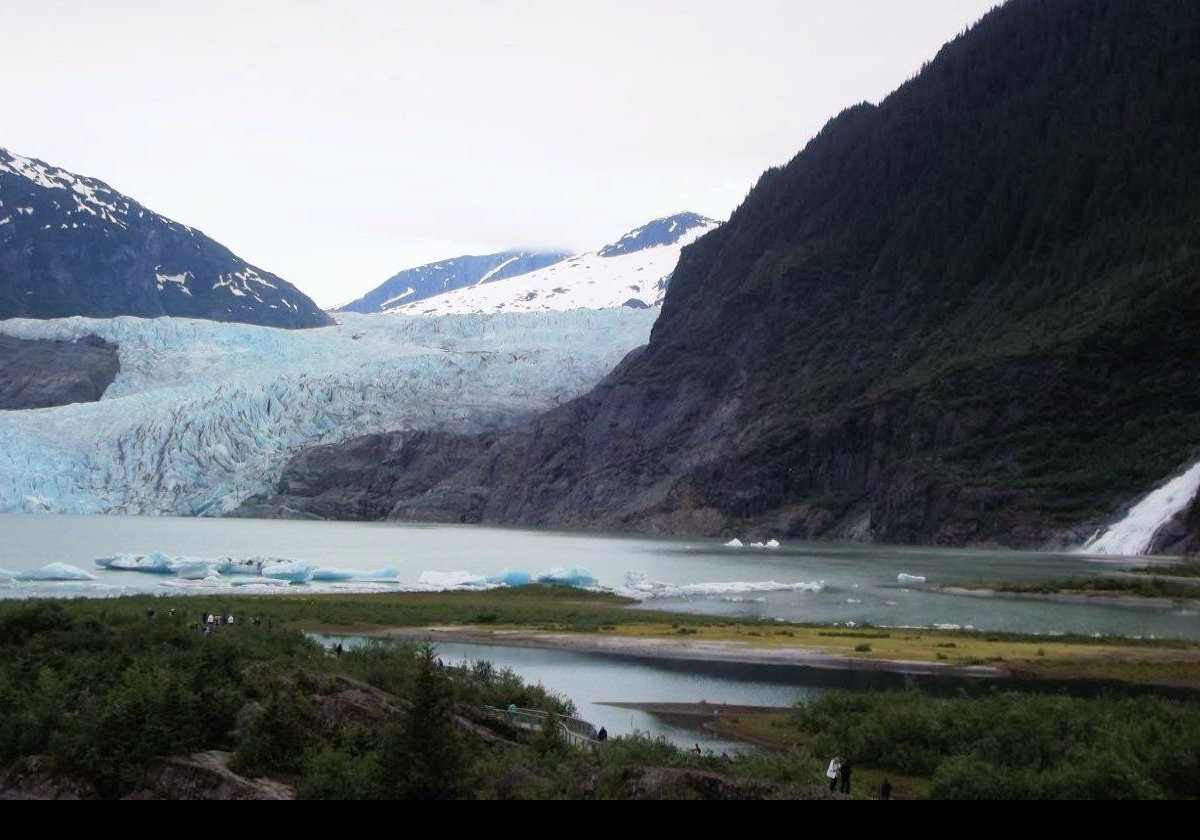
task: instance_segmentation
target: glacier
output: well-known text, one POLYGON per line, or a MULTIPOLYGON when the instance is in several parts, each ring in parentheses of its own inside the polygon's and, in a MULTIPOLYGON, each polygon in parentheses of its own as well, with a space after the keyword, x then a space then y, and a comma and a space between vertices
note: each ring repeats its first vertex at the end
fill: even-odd
POLYGON ((93 334, 118 345, 121 370, 99 402, 0 412, 0 512, 36 512, 219 515, 273 486, 288 459, 305 447, 336 442, 367 433, 397 430, 441 430, 469 433, 510 426, 584 392, 611 370, 630 350, 647 342, 656 312, 622 309, 413 318, 394 315, 342 315, 337 326, 303 331, 179 318, 15 319, 0 321, 0 332, 17 338, 71 340, 93 334))

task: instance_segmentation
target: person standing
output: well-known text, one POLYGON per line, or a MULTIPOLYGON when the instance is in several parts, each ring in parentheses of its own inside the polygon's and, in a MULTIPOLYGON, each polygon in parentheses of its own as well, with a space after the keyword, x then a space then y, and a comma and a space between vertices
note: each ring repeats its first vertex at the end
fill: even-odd
POLYGON ((880 800, 889 800, 892 792, 892 786, 889 779, 885 777, 880 789, 880 800))
POLYGON ((841 766, 841 762, 838 757, 834 757, 829 764, 826 772, 826 776, 829 780, 830 786, 830 792, 835 792, 837 786, 838 778, 841 766))
POLYGON ((847 795, 851 794, 852 765, 849 760, 845 760, 840 767, 840 792, 847 795))

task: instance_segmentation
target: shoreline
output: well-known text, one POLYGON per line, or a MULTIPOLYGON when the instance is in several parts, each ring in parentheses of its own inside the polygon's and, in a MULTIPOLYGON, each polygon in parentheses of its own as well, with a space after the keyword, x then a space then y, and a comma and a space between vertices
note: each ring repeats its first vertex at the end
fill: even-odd
MULTIPOLYGON (((364 637, 459 642, 486 645, 548 649, 640 659, 717 662, 858 671, 886 672, 903 674, 998 679, 1014 676, 1010 669, 984 665, 960 665, 914 660, 851 656, 806 646, 774 645, 768 647, 740 641, 684 640, 656 637, 605 636, 518 629, 483 629, 476 627, 429 626, 385 628, 353 633, 364 637)), ((337 635, 332 629, 313 628, 313 632, 337 635)))
POLYGON ((1147 607, 1155 609, 1172 609, 1187 605, 1200 603, 1197 599, 1176 598, 1114 593, 1091 593, 1079 591, 1041 592, 1027 592, 999 590, 992 588, 976 588, 952 585, 939 587, 936 591, 947 594, 985 598, 1000 598, 1016 600, 1035 600, 1059 603, 1090 604, 1124 607, 1147 607))

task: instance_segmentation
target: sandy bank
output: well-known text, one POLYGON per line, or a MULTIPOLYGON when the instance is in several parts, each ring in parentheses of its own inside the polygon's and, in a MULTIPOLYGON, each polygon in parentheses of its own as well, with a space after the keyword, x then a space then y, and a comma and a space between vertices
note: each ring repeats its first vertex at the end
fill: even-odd
POLYGON ((609 636, 583 633, 560 633, 523 629, 494 629, 475 626, 388 628, 355 634, 383 638, 403 638, 567 650, 575 652, 648 659, 742 663, 864 671, 879 671, 913 674, 982 677, 1006 677, 1012 675, 1007 669, 978 665, 965 666, 934 662, 850 656, 806 646, 774 645, 767 647, 745 642, 646 637, 609 636))

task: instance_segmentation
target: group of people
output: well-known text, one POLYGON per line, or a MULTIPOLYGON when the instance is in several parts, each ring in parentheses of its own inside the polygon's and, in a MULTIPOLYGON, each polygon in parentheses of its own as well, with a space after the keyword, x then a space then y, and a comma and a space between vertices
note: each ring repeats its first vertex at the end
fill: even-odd
MULTIPOLYGON (((849 760, 835 757, 830 761, 825 775, 829 780, 831 792, 839 792, 847 795, 851 794, 852 772, 852 765, 849 760)), ((889 779, 885 778, 880 786, 879 798, 883 800, 889 800, 892 792, 892 786, 889 779)))
POLYGON ((829 779, 831 792, 839 791, 844 794, 850 794, 852 778, 852 765, 849 760, 838 757, 834 757, 830 762, 825 775, 829 779))

